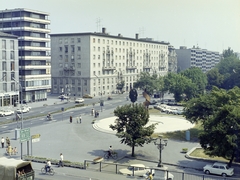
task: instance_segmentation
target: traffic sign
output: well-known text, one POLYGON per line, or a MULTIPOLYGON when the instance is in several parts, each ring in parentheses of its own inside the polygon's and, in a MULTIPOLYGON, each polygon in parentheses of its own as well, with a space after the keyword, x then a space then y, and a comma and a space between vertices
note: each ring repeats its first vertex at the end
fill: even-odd
POLYGON ((42 135, 38 134, 33 135, 31 136, 32 140, 32 143, 39 142, 40 140, 40 136, 42 135))
POLYGON ((21 129, 20 132, 20 141, 21 143, 27 141, 29 141, 31 139, 30 132, 30 128, 24 128, 26 129, 21 129))

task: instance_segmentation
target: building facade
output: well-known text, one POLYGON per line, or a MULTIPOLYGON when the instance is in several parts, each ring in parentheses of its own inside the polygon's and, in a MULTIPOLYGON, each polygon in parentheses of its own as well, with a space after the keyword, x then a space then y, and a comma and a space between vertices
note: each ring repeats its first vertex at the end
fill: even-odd
POLYGON ((23 92, 23 99, 27 102, 31 102, 45 100, 47 99, 47 92, 51 87, 51 78, 50 51, 50 41, 48 25, 51 23, 48 19, 49 14, 42 12, 26 9, 13 9, 9 10, 7 9, 0 11, 0 31, 14 35, 18 36, 19 58, 19 80, 21 84, 23 92))
POLYGON ((204 72, 206 72, 210 70, 216 66, 220 61, 220 57, 219 52, 211 51, 205 49, 201 49, 198 47, 193 46, 193 48, 186 49, 188 48, 184 46, 181 46, 180 49, 176 49, 177 56, 177 60, 178 70, 180 70, 181 71, 191 67, 198 67, 204 72))
POLYGON ((17 36, 12 35, 0 32, 0 84, 0 107, 4 107, 14 105, 19 101, 19 84, 17 84, 19 77, 18 55, 18 40, 17 36))
POLYGON ((124 90, 129 91, 141 72, 157 73, 159 75, 165 75, 168 71, 168 43, 164 42, 159 42, 148 39, 139 39, 137 33, 135 38, 128 38, 124 37, 120 34, 113 36, 106 33, 106 29, 104 27, 101 33, 82 33, 60 34, 51 34, 51 57, 52 89, 52 93, 57 94, 69 94, 72 96, 82 96, 86 94, 93 96, 109 95, 116 92, 116 84, 124 80, 125 83, 124 90))
POLYGON ((169 53, 168 56, 168 72, 175 72, 176 74, 177 70, 177 55, 175 49, 172 45, 169 45, 168 48, 169 53))

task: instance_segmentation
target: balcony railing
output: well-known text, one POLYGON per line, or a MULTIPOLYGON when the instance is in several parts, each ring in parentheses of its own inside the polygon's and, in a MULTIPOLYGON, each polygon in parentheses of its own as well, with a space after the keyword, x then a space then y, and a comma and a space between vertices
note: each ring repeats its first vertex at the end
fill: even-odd
POLYGON ((137 69, 137 66, 126 66, 126 69, 129 70, 137 69))
POLYGON ((104 70, 115 70, 117 68, 113 66, 106 66, 101 68, 104 70))

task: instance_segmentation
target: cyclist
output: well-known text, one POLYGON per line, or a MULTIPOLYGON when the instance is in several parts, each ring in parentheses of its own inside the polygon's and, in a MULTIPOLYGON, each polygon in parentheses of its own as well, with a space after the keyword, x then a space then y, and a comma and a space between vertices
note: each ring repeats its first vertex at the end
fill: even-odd
POLYGON ((49 160, 47 160, 45 167, 45 171, 48 172, 50 170, 51 166, 51 161, 49 160))
POLYGON ((109 146, 108 155, 109 158, 111 156, 113 151, 112 146, 109 146))

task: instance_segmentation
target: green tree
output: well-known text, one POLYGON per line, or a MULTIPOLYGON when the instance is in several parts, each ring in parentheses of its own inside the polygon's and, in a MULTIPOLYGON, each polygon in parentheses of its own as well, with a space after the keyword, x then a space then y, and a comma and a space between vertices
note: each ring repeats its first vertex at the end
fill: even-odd
POLYGON ((114 111, 114 115, 118 117, 117 118, 114 125, 110 124, 110 128, 117 131, 116 137, 122 138, 120 142, 129 146, 132 148, 132 154, 133 158, 135 156, 134 151, 135 147, 141 146, 142 147, 145 143, 149 143, 151 140, 150 136, 153 134, 155 127, 156 123, 146 127, 146 125, 149 121, 149 114, 147 109, 141 104, 128 104, 130 105, 126 105, 119 107, 117 107, 114 111))
POLYGON ((129 93, 129 97, 132 103, 135 103, 137 100, 138 93, 137 93, 136 89, 131 89, 129 93))
POLYGON ((117 91, 118 89, 121 93, 125 85, 125 81, 121 81, 117 83, 116 87, 117 91))
POLYGON ((134 83, 133 87, 135 88, 139 88, 146 92, 146 93, 150 95, 153 94, 153 93, 155 89, 155 82, 157 78, 157 75, 155 74, 151 76, 148 72, 141 72, 140 75, 139 79, 134 83))
POLYGON ((223 57, 225 58, 233 56, 231 57, 237 57, 236 53, 234 53, 234 52, 230 47, 226 50, 223 50, 223 57))
POLYGON ((238 157, 240 153, 240 114, 239 110, 240 106, 240 89, 237 87, 232 88, 234 89, 228 90, 220 89, 216 87, 213 87, 212 91, 208 94, 203 95, 197 98, 192 99, 186 103, 185 108, 184 116, 192 122, 201 122, 205 131, 199 134, 200 143, 202 147, 208 155, 213 156, 220 156, 229 159, 229 165, 231 166, 233 159, 238 157))
POLYGON ((212 69, 206 73, 207 77, 208 84, 207 85, 206 89, 208 90, 212 90, 212 87, 215 86, 220 88, 223 82, 223 77, 224 79, 223 75, 220 74, 217 68, 214 68, 212 69))

